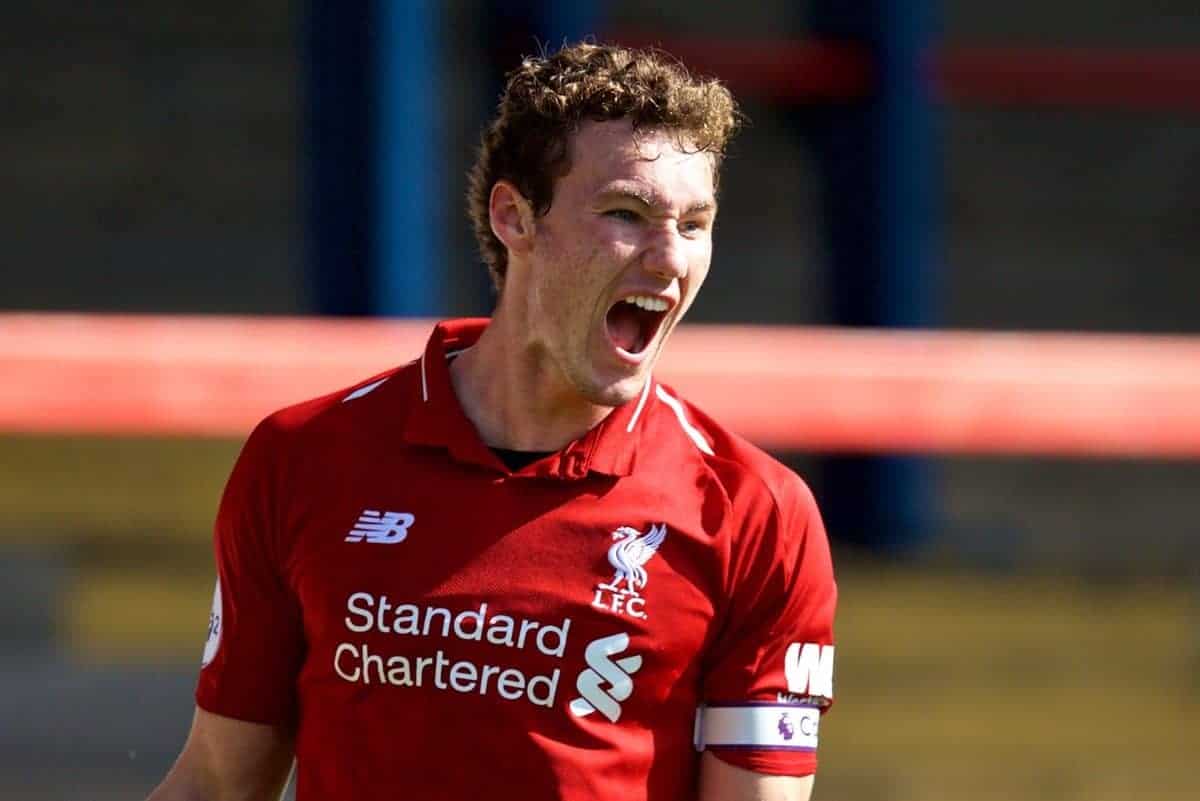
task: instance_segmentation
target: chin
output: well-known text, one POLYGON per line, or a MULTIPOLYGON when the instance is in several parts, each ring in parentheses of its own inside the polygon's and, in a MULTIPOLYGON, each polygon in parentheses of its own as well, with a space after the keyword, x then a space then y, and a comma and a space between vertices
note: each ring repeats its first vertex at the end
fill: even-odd
POLYGON ((576 385, 582 395, 591 403, 602 406, 618 407, 637 399, 642 392, 648 376, 639 374, 605 382, 595 377, 584 386, 576 385))

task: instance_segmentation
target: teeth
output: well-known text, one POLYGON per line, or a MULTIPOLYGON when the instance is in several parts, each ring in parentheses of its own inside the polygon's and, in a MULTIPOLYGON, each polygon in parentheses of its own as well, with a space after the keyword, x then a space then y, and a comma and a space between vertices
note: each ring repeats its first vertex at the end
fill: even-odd
POLYGON ((663 299, 650 296, 631 296, 624 299, 624 302, 633 304, 645 310, 657 312, 666 311, 669 305, 667 301, 663 299))

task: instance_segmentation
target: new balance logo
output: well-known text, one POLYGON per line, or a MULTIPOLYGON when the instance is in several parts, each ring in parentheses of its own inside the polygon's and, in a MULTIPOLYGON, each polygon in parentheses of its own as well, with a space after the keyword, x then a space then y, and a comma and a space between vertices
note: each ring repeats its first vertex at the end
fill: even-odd
POLYGON ((585 659, 588 666, 577 678, 576 687, 581 696, 571 701, 569 709, 575 716, 584 717, 598 711, 611 722, 616 722, 621 714, 621 702, 629 698, 633 690, 632 674, 637 672, 642 664, 642 656, 634 655, 615 660, 609 658, 624 651, 629 645, 628 634, 621 633, 593 641, 585 648, 585 659))
POLYGON ((394 544, 404 541, 408 535, 408 528, 416 521, 413 514, 398 512, 381 512, 374 510, 364 510, 355 525, 345 537, 345 542, 366 542, 380 544, 394 544))

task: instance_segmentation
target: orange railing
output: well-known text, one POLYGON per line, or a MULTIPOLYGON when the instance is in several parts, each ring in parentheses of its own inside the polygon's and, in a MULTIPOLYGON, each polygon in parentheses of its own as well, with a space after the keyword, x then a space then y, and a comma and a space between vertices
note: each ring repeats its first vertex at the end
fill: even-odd
MULTIPOLYGON (((730 427, 770 448, 832 451, 1027 453, 1194 458, 1200 456, 1200 338, 1064 334, 932 332, 695 325, 678 330, 661 363, 660 376, 730 427)), ((0 314, 0 430, 8 432, 243 436, 258 419, 275 408, 345 386, 418 355, 431 322, 278 318, 158 317, 51 314, 0 314)))

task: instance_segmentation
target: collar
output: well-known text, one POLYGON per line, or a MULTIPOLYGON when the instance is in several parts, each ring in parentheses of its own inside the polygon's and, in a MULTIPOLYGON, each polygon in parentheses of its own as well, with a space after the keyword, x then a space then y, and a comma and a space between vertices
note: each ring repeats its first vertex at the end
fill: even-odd
POLYGON ((454 392, 448 367, 448 357, 474 344, 488 324, 488 319, 468 318, 441 322, 435 328, 417 365, 416 397, 412 401, 403 432, 404 440, 413 444, 445 448, 456 461, 480 465, 505 474, 564 479, 580 479, 592 473, 620 477, 632 475, 636 461, 637 449, 653 379, 648 379, 639 398, 613 410, 606 418, 578 439, 569 443, 557 452, 516 471, 510 471, 481 439, 463 410, 454 392))

